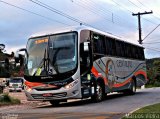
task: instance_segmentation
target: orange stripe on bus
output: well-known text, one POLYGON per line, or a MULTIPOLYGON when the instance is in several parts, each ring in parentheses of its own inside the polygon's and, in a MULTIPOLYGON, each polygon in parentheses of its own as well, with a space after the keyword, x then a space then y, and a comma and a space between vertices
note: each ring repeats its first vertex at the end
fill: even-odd
MULTIPOLYGON (((25 81, 25 85, 30 88, 32 88, 38 86, 45 86, 46 88, 46 84, 42 83, 32 82, 34 83, 27 81, 25 81)), ((52 85, 47 85, 47 87, 56 87, 58 86, 52 85)))
POLYGON ((121 87, 125 85, 131 81, 131 78, 128 79, 122 83, 114 84, 113 87, 117 87, 115 88, 120 87, 121 87))
POLYGON ((98 72, 93 66, 91 70, 91 71, 96 77, 97 79, 98 77, 98 72))
POLYGON ((108 82, 107 78, 106 78, 101 75, 99 75, 99 73, 94 66, 93 68, 92 66, 91 72, 97 77, 95 78, 101 77, 104 81, 105 85, 108 85, 108 82))
POLYGON ((145 79, 149 80, 147 79, 147 75, 145 71, 141 70, 138 71, 133 74, 136 76, 140 74, 144 76, 145 78, 145 79))
POLYGON ((36 86, 45 85, 43 83, 39 83, 33 82, 34 83, 27 81, 25 81, 25 85, 31 88, 36 86))
MULTIPOLYGON (((131 78, 128 79, 122 83, 114 84, 113 88, 114 87, 120 87, 125 85, 131 81, 133 79, 131 78)), ((146 72, 142 70, 140 70, 134 73, 135 77, 136 76, 140 74, 145 76, 145 77, 148 81, 147 77, 146 72)))

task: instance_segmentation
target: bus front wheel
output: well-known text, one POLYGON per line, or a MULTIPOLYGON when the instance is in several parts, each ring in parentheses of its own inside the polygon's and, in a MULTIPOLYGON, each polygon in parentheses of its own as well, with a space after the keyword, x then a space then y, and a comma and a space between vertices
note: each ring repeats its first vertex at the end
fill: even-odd
POLYGON ((104 89, 101 83, 99 82, 98 81, 96 85, 95 89, 96 87, 95 94, 90 98, 95 102, 99 102, 103 100, 104 96, 104 89))

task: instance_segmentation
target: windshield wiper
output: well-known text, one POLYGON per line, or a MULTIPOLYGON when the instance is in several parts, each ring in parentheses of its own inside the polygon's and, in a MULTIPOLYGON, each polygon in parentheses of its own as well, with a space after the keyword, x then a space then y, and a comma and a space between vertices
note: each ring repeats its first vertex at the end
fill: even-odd
MULTIPOLYGON (((50 61, 49 54, 50 50, 48 46, 50 45, 48 43, 47 49, 48 49, 47 51, 45 47, 45 49, 44 56, 37 68, 38 69, 34 72, 33 76, 37 75, 38 76, 42 74, 47 75, 47 76, 51 74, 49 74, 50 70, 50 61), (42 66, 44 68, 42 72, 42 66), (47 57, 46 55, 47 53, 47 57)), ((54 61, 55 59, 56 60, 57 54, 59 51, 59 49, 56 54, 55 56, 54 54, 54 59, 53 57, 54 60, 53 59, 54 62, 55 65, 55 61, 54 61)), ((56 67, 55 68, 53 64, 53 67, 57 74, 58 73, 59 73, 57 68, 56 67)))
POLYGON ((43 73, 45 70, 46 72, 46 60, 47 62, 46 55, 46 50, 45 48, 44 56, 37 68, 38 69, 34 72, 33 76, 38 75, 40 75, 42 71, 41 70, 42 67, 44 67, 43 73))

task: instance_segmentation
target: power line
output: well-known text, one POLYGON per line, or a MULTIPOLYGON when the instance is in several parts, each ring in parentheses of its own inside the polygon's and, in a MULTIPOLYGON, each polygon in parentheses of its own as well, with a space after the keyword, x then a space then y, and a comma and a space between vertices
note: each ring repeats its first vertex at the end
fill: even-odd
MULTIPOLYGON (((103 17, 99 14, 96 14, 98 13, 92 10, 88 8, 90 7, 85 7, 83 3, 83 5, 79 4, 74 1, 71 2, 81 7, 86 9, 95 14, 101 17, 103 17)), ((104 17, 102 18, 110 22, 113 22, 111 20, 107 19, 104 17)))
MULTIPOLYGON (((141 13, 139 12, 136 14, 133 13, 132 15, 134 16, 138 16, 138 20, 139 34, 139 44, 142 44, 142 42, 148 35, 142 40, 141 35, 142 35, 141 32, 141 15, 152 14, 154 12, 150 11, 152 12, 145 12, 141 13)), ((149 35, 150 35, 150 34, 149 33, 149 35)))
MULTIPOLYGON (((100 7, 100 11, 101 11, 105 14, 107 15, 106 12, 107 11, 112 14, 113 14, 115 18, 116 16, 119 20, 119 18, 124 20, 122 21, 124 22, 125 20, 125 23, 128 22, 127 20, 120 16, 116 15, 114 15, 113 10, 109 10, 109 8, 105 9, 107 8, 103 8, 105 7, 100 4, 96 4, 98 3, 94 1, 89 0, 92 2, 98 6, 99 5, 100 7)), ((95 7, 96 10, 98 7, 95 7)), ((88 1, 88 0, 84 0, 86 1, 88 1)), ((85 1, 83 0, 81 0, 83 1, 85 1)), ((113 22, 113 21, 112 20, 112 22, 113 22)))
POLYGON ((32 0, 28 0, 31 1, 33 3, 34 3, 50 11, 58 14, 71 20, 80 24, 87 25, 85 26, 90 26, 94 28, 95 28, 95 27, 91 25, 77 19, 67 14, 63 13, 63 12, 56 9, 44 3, 39 1, 40 0, 34 0, 36 1, 32 0))
MULTIPOLYGON (((143 10, 143 9, 134 3, 130 0, 128 0, 128 1, 138 8, 142 10, 143 10)), ((160 20, 160 18, 156 16, 153 15, 153 17, 154 17, 159 20, 160 20)), ((142 3, 141 4, 144 6, 142 3)))
POLYGON ((28 0, 31 1, 33 3, 34 3, 40 6, 53 12, 65 17, 73 21, 79 23, 83 23, 77 19, 74 18, 69 15, 65 14, 62 12, 44 3, 37 0, 33 1, 35 0, 28 0))
MULTIPOLYGON (((142 10, 143 10, 143 9, 134 3, 130 0, 128 0, 129 2, 138 8, 142 10)), ((144 18, 145 20, 150 21, 150 20, 144 18)))
MULTIPOLYGON (((93 16, 93 14, 98 16, 105 20, 106 22, 111 23, 113 22, 111 20, 106 18, 100 14, 97 14, 99 13, 94 10, 90 9, 92 7, 86 7, 86 4, 85 4, 81 2, 76 1, 78 2, 76 2, 72 0, 72 4, 73 2, 74 4, 83 8, 89 11, 91 13, 87 13, 93 16)), ((100 26, 105 27, 103 26, 107 24, 103 22, 102 21, 100 26)), ((107 16, 108 16, 108 15, 107 14, 107 16)))
POLYGON ((50 18, 39 14, 28 10, 18 6, 12 4, 1 0, 0 1, 1 2, 5 4, 13 7, 21 10, 32 14, 36 15, 45 19, 59 23, 65 25, 70 26, 70 25, 56 20, 50 18))
MULTIPOLYGON (((31 2, 37 4, 37 5, 42 7, 50 11, 60 15, 69 19, 80 24, 81 24, 92 27, 93 28, 100 30, 101 29, 97 28, 96 27, 82 21, 71 16, 67 14, 52 7, 44 3, 39 1, 40 0, 28 0, 31 2)), ((103 31, 102 29, 101 31, 103 31)), ((105 30, 104 32, 106 32, 105 30)))
POLYGON ((155 44, 160 43, 160 42, 147 42, 145 43, 142 44, 155 44))
POLYGON ((158 52, 160 52, 160 49, 155 48, 157 49, 150 47, 144 47, 147 49, 152 50, 158 52))
MULTIPOLYGON (((117 2, 116 2, 113 0, 111 1, 113 2, 118 6, 124 9, 125 10, 126 10, 131 13, 133 13, 131 10, 125 7, 117 2)), ((158 24, 154 22, 142 17, 143 19, 153 24, 158 25, 158 24)))
MULTIPOLYGON (((101 6, 100 5, 101 9, 98 9, 98 7, 93 7, 93 10, 92 7, 88 6, 86 8, 86 4, 88 4, 88 2, 85 2, 89 0, 82 1, 84 0, 81 0, 81 2, 77 1, 74 1, 72 0, 73 3, 83 8, 88 10, 93 13, 99 16, 103 19, 104 19, 108 22, 110 22, 114 24, 114 23, 118 25, 118 26, 122 26, 120 22, 113 19, 116 18, 121 18, 119 16, 115 15, 113 15, 115 14, 110 11, 106 9, 105 9, 103 8, 105 7, 101 6), (106 10, 107 11, 109 12, 111 17, 112 17, 112 20, 106 19, 107 18, 103 16, 108 16, 108 14, 106 14, 106 10), (97 14, 99 13, 98 12, 103 14, 101 15, 102 14, 97 14), (96 8, 96 12, 95 10, 96 8)), ((123 19, 123 23, 124 21, 126 25, 126 22, 129 22, 125 19, 123 19)), ((98 4, 96 2, 92 1, 93 3, 98 4)))
MULTIPOLYGON (((151 9, 148 7, 138 0, 137 0, 141 5, 148 9, 151 9)), ((160 18, 154 15, 151 15, 154 17, 159 20, 160 20, 160 18)), ((160 16, 160 14, 158 14, 158 13, 154 11, 156 14, 160 16)))
POLYGON ((160 24, 154 28, 143 40, 143 41, 151 34, 160 26, 160 24))

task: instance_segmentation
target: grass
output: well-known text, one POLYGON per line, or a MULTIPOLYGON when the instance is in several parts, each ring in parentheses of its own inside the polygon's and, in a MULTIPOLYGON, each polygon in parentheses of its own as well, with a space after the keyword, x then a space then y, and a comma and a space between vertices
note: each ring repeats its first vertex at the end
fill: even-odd
POLYGON ((0 106, 8 105, 19 104, 20 104, 20 100, 18 99, 16 99, 10 96, 6 93, 5 94, 1 94, 0 97, 0 106))
POLYGON ((160 81, 154 81, 156 82, 151 82, 146 84, 145 87, 147 88, 160 87, 160 81))
POLYGON ((157 104, 156 104, 144 107, 136 111, 129 115, 128 116, 127 118, 126 116, 121 119, 148 119, 146 118, 155 119, 160 119, 160 103, 159 103, 157 104))
POLYGON ((160 87, 160 85, 156 85, 148 84, 144 86, 146 87, 144 88, 149 88, 160 87))

